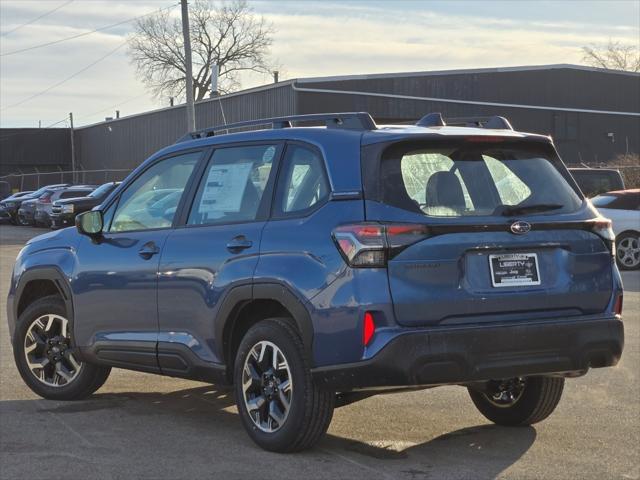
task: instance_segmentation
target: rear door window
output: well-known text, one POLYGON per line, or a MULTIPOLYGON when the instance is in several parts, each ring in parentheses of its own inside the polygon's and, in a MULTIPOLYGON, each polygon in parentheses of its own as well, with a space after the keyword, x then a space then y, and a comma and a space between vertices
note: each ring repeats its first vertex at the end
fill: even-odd
POLYGON ((278 149, 278 145, 268 144, 220 148, 215 151, 205 171, 194 200, 187 223, 191 225, 220 224, 255 221, 278 149))
POLYGON ((520 208, 519 215, 534 214, 566 213, 577 210, 583 201, 567 181, 568 175, 557 168, 558 160, 528 146, 482 144, 470 145, 464 142, 438 146, 408 142, 389 147, 382 155, 378 188, 368 189, 367 198, 372 199, 371 191, 378 192, 383 203, 415 213, 436 217, 450 217, 503 215, 520 208))

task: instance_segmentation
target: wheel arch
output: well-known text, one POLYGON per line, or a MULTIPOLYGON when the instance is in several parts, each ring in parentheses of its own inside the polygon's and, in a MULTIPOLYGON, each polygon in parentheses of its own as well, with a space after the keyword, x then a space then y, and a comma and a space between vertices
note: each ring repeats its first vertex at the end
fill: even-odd
POLYGON ((73 305, 70 286, 67 279, 59 268, 54 266, 38 266, 23 272, 16 286, 14 308, 14 316, 16 321, 22 313, 30 304, 39 299, 51 295, 56 294, 60 296, 64 301, 69 321, 73 332, 73 305))
POLYGON ((291 318, 301 337, 308 360, 313 367, 314 362, 312 352, 313 338, 313 328, 309 311, 299 297, 286 286, 278 283, 261 283, 250 285, 244 285, 233 288, 224 299, 217 316, 220 320, 215 323, 215 337, 216 349, 221 355, 226 368, 227 379, 231 382, 236 350, 242 338, 249 328, 264 319, 275 317, 287 317, 291 318))

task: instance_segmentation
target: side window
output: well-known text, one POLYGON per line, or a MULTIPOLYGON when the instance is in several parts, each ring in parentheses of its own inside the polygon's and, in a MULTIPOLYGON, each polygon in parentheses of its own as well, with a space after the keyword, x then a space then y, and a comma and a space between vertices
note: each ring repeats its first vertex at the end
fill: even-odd
POLYGON ((161 228, 167 228, 171 226, 182 194, 191 175, 201 155, 201 152, 192 152, 163 160, 149 168, 132 183, 121 195, 111 221, 110 232, 117 232, 161 228))
POLYGON ((277 194, 278 202, 276 206, 276 214, 293 214, 303 212, 325 199, 329 192, 329 185, 325 173, 321 156, 313 149, 301 145, 289 144, 278 181, 277 194))
POLYGON ((515 174, 503 163, 489 156, 483 155, 483 158, 492 178, 501 200, 501 203, 505 205, 518 205, 528 198, 531 194, 530 188, 515 174))
POLYGON ((250 146, 230 147, 215 150, 201 181, 192 206, 187 223, 191 225, 218 224, 252 221, 256 218, 261 200, 268 181, 277 149, 276 145, 254 145, 250 146))

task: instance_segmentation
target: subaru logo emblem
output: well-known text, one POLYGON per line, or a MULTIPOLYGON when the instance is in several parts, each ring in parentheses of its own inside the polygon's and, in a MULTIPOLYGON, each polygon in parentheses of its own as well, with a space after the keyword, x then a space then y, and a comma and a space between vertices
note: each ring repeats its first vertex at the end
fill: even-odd
POLYGON ((520 235, 528 233, 531 229, 531 225, 528 223, 524 221, 518 221, 513 223, 510 227, 511 232, 514 234, 520 235))

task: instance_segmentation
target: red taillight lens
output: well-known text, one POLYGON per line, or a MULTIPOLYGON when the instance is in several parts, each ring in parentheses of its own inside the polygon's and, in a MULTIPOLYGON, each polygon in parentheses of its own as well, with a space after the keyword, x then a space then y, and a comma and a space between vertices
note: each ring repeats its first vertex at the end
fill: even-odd
POLYGON ((375 324, 372 312, 365 312, 363 322, 363 345, 366 346, 369 344, 375 333, 375 324))
POLYGON ((621 293, 616 299, 614 307, 614 312, 617 316, 622 314, 623 302, 623 296, 621 293))
POLYGON ((39 203, 41 203, 46 204, 51 203, 51 195, 49 195, 45 194, 38 199, 39 203))
POLYGON ((340 226, 334 230, 333 236, 343 256, 349 265, 353 267, 385 267, 388 259, 407 246, 420 240, 428 235, 428 229, 425 225, 411 224, 355 224, 340 226))

